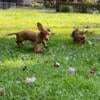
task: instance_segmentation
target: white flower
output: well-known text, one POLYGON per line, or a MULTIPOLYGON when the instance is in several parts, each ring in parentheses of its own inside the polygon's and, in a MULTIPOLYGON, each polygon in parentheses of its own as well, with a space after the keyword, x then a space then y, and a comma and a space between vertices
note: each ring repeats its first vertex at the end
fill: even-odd
POLYGON ((31 84, 32 83, 36 81, 36 77, 27 77, 25 81, 25 83, 31 84))
POLYGON ((60 63, 56 62, 54 65, 54 67, 60 67, 60 63))
POLYGON ((93 44, 91 41, 88 41, 89 46, 90 45, 94 45, 93 44))
POLYGON ((69 57, 64 58, 67 60, 65 61, 69 61, 69 57))
POLYGON ((68 69, 68 73, 71 74, 75 74, 76 70, 74 67, 69 67, 68 69))

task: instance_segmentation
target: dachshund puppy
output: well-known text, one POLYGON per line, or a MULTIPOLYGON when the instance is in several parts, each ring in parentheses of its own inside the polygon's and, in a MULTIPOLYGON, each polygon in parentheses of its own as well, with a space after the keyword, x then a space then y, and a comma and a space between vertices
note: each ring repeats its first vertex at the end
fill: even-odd
POLYGON ((80 29, 76 29, 72 32, 71 37, 73 38, 73 42, 76 43, 82 43, 80 44, 85 43, 85 35, 84 37, 85 32, 78 30, 80 29))
POLYGON ((51 31, 47 29, 44 29, 44 28, 41 23, 38 22, 37 25, 39 32, 25 31, 18 32, 10 34, 8 34, 9 36, 12 35, 16 35, 16 42, 19 47, 21 43, 22 44, 24 41, 28 41, 27 40, 32 42, 36 47, 37 44, 41 44, 41 42, 44 46, 45 48, 46 46, 46 41, 50 40, 49 39, 50 34, 51 36, 51 31))

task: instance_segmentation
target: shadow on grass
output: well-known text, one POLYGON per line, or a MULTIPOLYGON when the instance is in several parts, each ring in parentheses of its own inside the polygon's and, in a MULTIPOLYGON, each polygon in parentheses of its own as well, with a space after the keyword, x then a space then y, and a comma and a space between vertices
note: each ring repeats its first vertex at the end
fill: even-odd
MULTIPOLYGON (((32 50, 32 46, 31 42, 24 42, 26 43, 19 48, 17 46, 15 37, 0 37, 0 54, 1 56, 10 57, 11 58, 14 54, 15 56, 18 55, 16 56, 20 55, 24 54, 22 55, 27 54, 25 55, 29 54, 30 56, 30 54, 34 55, 35 53, 34 54, 32 50)), ((59 46, 64 45, 66 45, 67 41, 67 36, 55 35, 54 34, 48 42, 48 49, 46 49, 45 54, 48 54, 49 50, 56 51, 56 49, 60 48, 59 47, 59 46)))
MULTIPOLYGON (((66 77, 65 71, 64 67, 58 68, 56 72, 51 66, 52 66, 52 55, 50 54, 54 54, 56 59, 54 60, 58 61, 56 60, 60 61, 63 66, 66 66, 70 64, 76 65, 80 67, 82 66, 82 71, 83 70, 88 67, 87 66, 86 62, 87 63, 85 59, 89 58, 90 60, 87 62, 93 62, 92 64, 88 64, 88 66, 94 65, 93 64, 93 63, 97 62, 97 56, 99 52, 95 53, 95 48, 91 48, 87 53, 88 49, 84 44, 82 48, 82 46, 73 44, 70 38, 69 38, 65 35, 56 35, 52 37, 48 43, 49 49, 49 51, 46 51, 45 57, 37 56, 30 55, 34 53, 31 50, 31 45, 27 44, 29 43, 25 43, 25 45, 20 48, 16 48, 15 38, 1 37, 0 40, 0 59, 1 59, 5 60, 5 61, 2 67, 0 65, 0 75, 1 86, 5 87, 6 91, 6 96, 8 96, 7 100, 11 100, 13 98, 9 98, 13 95, 9 93, 12 93, 21 94, 18 96, 22 97, 21 93, 25 91, 26 90, 31 92, 28 93, 36 93, 37 97, 40 96, 41 96, 41 92, 38 92, 37 89, 39 89, 39 91, 43 91, 46 85, 50 87, 49 90, 47 87, 47 91, 49 91, 51 88, 53 92, 58 90, 57 85, 62 89, 70 90, 69 95, 72 94, 72 93, 69 88, 71 83, 71 87, 75 82, 74 86, 75 84, 79 89, 86 90, 87 90, 88 87, 88 91, 87 93, 93 93, 91 94, 97 93, 96 91, 95 84, 91 83, 91 81, 83 80, 85 78, 71 77, 67 77, 67 80, 66 77), (29 86, 27 89, 27 86, 22 83, 25 79, 26 77, 34 74, 35 73, 38 80, 35 86, 36 89, 32 89, 32 85, 30 88, 30 90, 29 91, 29 86), (64 57, 69 57, 70 60, 66 61, 64 57), (26 71, 23 71, 23 69, 26 65, 27 67, 26 71), (64 80, 62 82, 62 78, 63 76, 64 80), (90 56, 92 52, 93 56, 90 56), (43 84, 44 81, 47 84, 43 84), (83 53, 85 55, 80 55, 83 53), (20 58, 18 56, 23 57, 19 59, 20 58), (10 61, 6 60, 8 59, 10 59, 10 61), (77 83, 80 81, 80 84, 77 83), (31 61, 32 56, 33 57, 33 58, 31 61), (44 61, 48 61, 48 63, 46 62, 44 61), (96 57, 94 60, 95 55, 96 57), (84 65, 85 68, 83 68, 84 65), (50 81, 50 83, 47 82, 50 81), (54 77, 57 76, 56 78, 54 77), (83 61, 83 65, 82 63, 83 61), (42 79, 42 83, 41 81, 42 79), (39 87, 40 85, 40 89, 39 87), (92 88, 92 92, 91 90, 92 88)), ((74 91, 77 89, 72 88, 72 91, 74 91)), ((18 95, 14 95, 14 97, 18 95)), ((6 100, 5 98, 2 100, 6 100)))
MULTIPOLYGON (((20 58, 21 59, 23 60, 24 58, 26 59, 27 57, 28 61, 30 59, 31 61, 31 58, 34 59, 32 58, 36 59, 36 58, 40 59, 42 57, 49 58, 47 57, 52 57, 54 54, 56 57, 57 58, 63 55, 64 56, 69 54, 74 55, 80 54, 80 53, 89 49, 90 49, 90 45, 86 43, 87 44, 82 45, 78 44, 74 44, 72 40, 68 35, 64 34, 65 35, 60 34, 56 34, 54 35, 53 35, 50 39, 47 44, 48 44, 48 49, 45 49, 44 53, 42 54, 44 55, 37 54, 32 51, 32 46, 30 42, 24 42, 26 43, 19 48, 17 46, 15 41, 15 37, 0 37, 0 59, 3 60, 1 59, 5 60, 8 59, 13 60, 11 59, 16 59, 16 60, 20 58)), ((98 42, 93 40, 92 42, 94 43, 92 44, 96 44, 97 43, 96 47, 97 46, 98 49, 99 48, 98 44, 99 44, 98 42)), ((91 48, 95 48, 94 49, 96 48, 95 46, 91 46, 91 48)))
POLYGON ((16 54, 20 54, 18 55, 23 54, 28 54, 33 53, 32 50, 32 48, 31 43, 26 43, 26 45, 22 45, 21 47, 18 47, 15 41, 16 41, 15 38, 1 37, 0 38, 0 55, 10 56, 8 55, 12 54, 10 55, 16 54))

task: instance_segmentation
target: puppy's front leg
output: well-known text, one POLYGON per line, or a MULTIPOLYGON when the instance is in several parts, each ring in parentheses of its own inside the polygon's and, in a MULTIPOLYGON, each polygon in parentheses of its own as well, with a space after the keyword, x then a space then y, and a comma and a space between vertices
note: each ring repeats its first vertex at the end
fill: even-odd
POLYGON ((45 48, 48 48, 48 46, 45 40, 42 42, 42 43, 45 48))
POLYGON ((35 47, 37 46, 37 42, 32 42, 33 50, 34 53, 35 51, 35 47))

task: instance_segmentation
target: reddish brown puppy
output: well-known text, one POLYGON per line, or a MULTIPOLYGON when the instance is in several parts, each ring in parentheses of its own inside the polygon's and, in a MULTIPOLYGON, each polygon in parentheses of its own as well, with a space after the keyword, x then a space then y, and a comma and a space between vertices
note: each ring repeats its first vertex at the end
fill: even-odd
POLYGON ((39 32, 25 31, 18 32, 10 34, 7 35, 16 35, 16 42, 18 46, 23 43, 23 42, 28 40, 29 41, 30 41, 35 45, 42 43, 44 46, 45 48, 46 46, 46 41, 50 40, 49 39, 50 34, 51 36, 51 31, 47 29, 44 29, 44 28, 41 23, 38 22, 37 25, 39 32))
POLYGON ((85 32, 78 30, 80 29, 75 29, 72 33, 71 37, 73 38, 73 42, 76 43, 85 43, 85 34, 84 36, 85 32))

